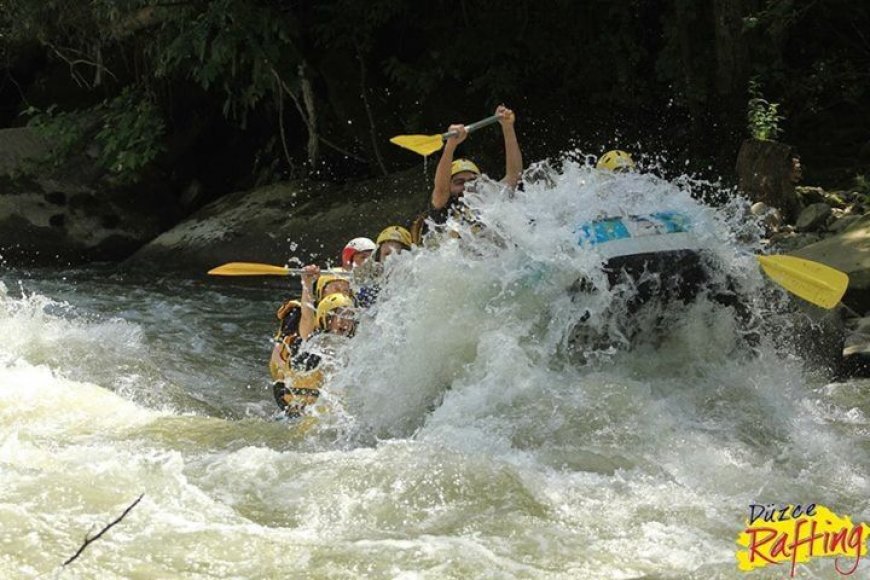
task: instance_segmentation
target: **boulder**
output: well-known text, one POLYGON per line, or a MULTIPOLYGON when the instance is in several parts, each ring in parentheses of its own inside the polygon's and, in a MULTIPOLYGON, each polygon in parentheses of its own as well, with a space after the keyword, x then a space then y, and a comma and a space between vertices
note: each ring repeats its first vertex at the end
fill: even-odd
POLYGON ((12 177, 21 172, 26 163, 36 160, 45 156, 50 151, 50 145, 30 128, 26 127, 0 129, 0 177, 12 177))
POLYGON ((855 222, 841 233, 794 251, 794 255, 823 263, 849 274, 850 280, 849 287, 843 302, 857 312, 863 313, 870 310, 870 213, 855 222))
POLYGON ((56 265, 66 266, 93 261, 122 260, 181 218, 177 202, 167 186, 159 179, 123 188, 112 187, 94 177, 99 173, 93 163, 89 166, 83 158, 65 168, 48 167, 40 164, 50 149, 50 144, 28 127, 0 130, 0 262, 10 266, 56 265))
POLYGON ((813 203, 804 209, 800 214, 795 224, 797 231, 809 232, 817 230, 824 226, 827 220, 832 215, 832 210, 831 206, 825 203, 813 203))
POLYGON ((815 186, 797 186, 795 190, 798 197, 804 205, 810 205, 810 204, 826 202, 826 194, 823 188, 815 186))
POLYGON ((427 207, 431 186, 430 178, 418 168, 384 178, 340 185, 305 182, 280 183, 253 190, 233 193, 205 206, 169 231, 159 236, 133 255, 125 264, 132 268, 152 268, 154 263, 189 274, 202 275, 213 267, 230 261, 248 261, 280 265, 295 257, 302 261, 337 262, 341 248, 351 238, 359 236, 375 237, 387 225, 408 225, 415 216, 427 207))
POLYGON ((42 265, 70 265, 93 261, 108 261, 124 259, 161 232, 177 218, 170 210, 174 203, 173 197, 153 194, 141 195, 134 191, 98 191, 85 185, 43 177, 32 179, 0 180, 0 259, 7 265, 29 266, 42 265))

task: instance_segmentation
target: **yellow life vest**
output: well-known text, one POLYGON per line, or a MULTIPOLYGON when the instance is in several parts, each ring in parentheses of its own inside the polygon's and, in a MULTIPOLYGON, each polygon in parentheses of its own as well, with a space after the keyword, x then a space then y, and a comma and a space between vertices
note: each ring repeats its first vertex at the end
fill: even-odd
POLYGON ((290 374, 285 376, 284 380, 276 382, 273 387, 276 401, 283 409, 286 415, 291 418, 296 418, 304 415, 307 409, 316 403, 324 380, 323 372, 317 368, 311 371, 290 371, 290 374))
POLYGON ((288 301, 282 304, 276 312, 276 316, 280 322, 275 338, 275 343, 269 361, 269 370, 273 381, 281 381, 286 376, 290 360, 295 353, 293 345, 298 336, 298 329, 302 304, 298 299, 288 301))
POLYGON ((320 357, 303 356, 297 357, 302 340, 298 337, 285 337, 281 344, 284 348, 280 356, 281 365, 277 380, 273 385, 273 393, 278 404, 288 417, 295 418, 304 415, 307 408, 315 404, 319 396, 319 392, 324 382, 325 377, 322 369, 318 368, 320 357))

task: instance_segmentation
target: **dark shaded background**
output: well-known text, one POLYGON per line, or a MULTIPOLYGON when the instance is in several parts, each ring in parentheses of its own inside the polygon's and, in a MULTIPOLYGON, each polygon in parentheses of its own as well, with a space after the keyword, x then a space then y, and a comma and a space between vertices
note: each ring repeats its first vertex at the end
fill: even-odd
MULTIPOLYGON (((522 148, 527 162, 552 157, 574 146, 595 154, 616 146, 663 158, 665 171, 731 179, 739 145, 745 137, 749 79, 755 78, 766 100, 780 104, 782 137, 801 152, 807 182, 848 188, 870 168, 870 5, 846 0, 791 1, 787 0, 629 0, 614 3, 561 0, 407 0, 293 0, 136 1, 0 0, 0 128, 40 121, 50 138, 70 141, 73 156, 93 145, 100 149, 106 178, 133 181, 157 172, 180 196, 194 184, 201 192, 197 206, 231 191, 290 177, 342 180, 384 174, 419 164, 421 159, 387 143, 392 134, 442 132, 450 122, 472 122, 488 115, 502 101, 517 111, 522 148), (116 106, 109 131, 99 134, 113 102, 116 106), (114 163, 119 150, 127 163, 114 163)), ((489 137, 470 139, 465 153, 499 166, 501 144, 493 129, 489 137)))

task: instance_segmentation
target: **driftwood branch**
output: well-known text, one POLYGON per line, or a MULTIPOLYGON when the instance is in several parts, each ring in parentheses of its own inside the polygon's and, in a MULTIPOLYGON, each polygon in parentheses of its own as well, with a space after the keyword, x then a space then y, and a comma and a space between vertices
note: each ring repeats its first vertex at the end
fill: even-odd
POLYGON ((144 496, 144 492, 131 504, 127 507, 121 515, 102 529, 99 533, 92 537, 86 536, 84 542, 77 552, 63 564, 64 567, 71 563, 79 557, 87 547, 90 544, 98 539, 110 529, 125 518, 129 513, 141 500, 144 496))

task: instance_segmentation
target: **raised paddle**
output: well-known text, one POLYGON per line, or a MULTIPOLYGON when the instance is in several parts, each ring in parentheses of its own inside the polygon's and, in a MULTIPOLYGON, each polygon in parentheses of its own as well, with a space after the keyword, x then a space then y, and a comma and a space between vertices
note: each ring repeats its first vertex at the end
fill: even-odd
POLYGON ((764 272, 775 282, 788 291, 814 304, 826 309, 832 309, 839 303, 847 288, 849 283, 848 275, 825 264, 787 255, 775 255, 771 256, 756 256, 764 272))
MULTIPOLYGON (((436 135, 401 135, 390 138, 390 142, 395 144, 403 148, 408 149, 425 157, 441 149, 447 138, 457 135, 455 131, 436 135)), ((479 129, 498 122, 499 118, 497 114, 466 126, 467 133, 470 133, 479 129)))
MULTIPOLYGON (((292 268, 259 263, 239 262, 230 262, 207 271, 209 275, 224 276, 282 276, 299 275, 303 274, 303 268, 292 268)), ((341 270, 324 269, 320 273, 338 276, 351 276, 351 273, 341 270)))

